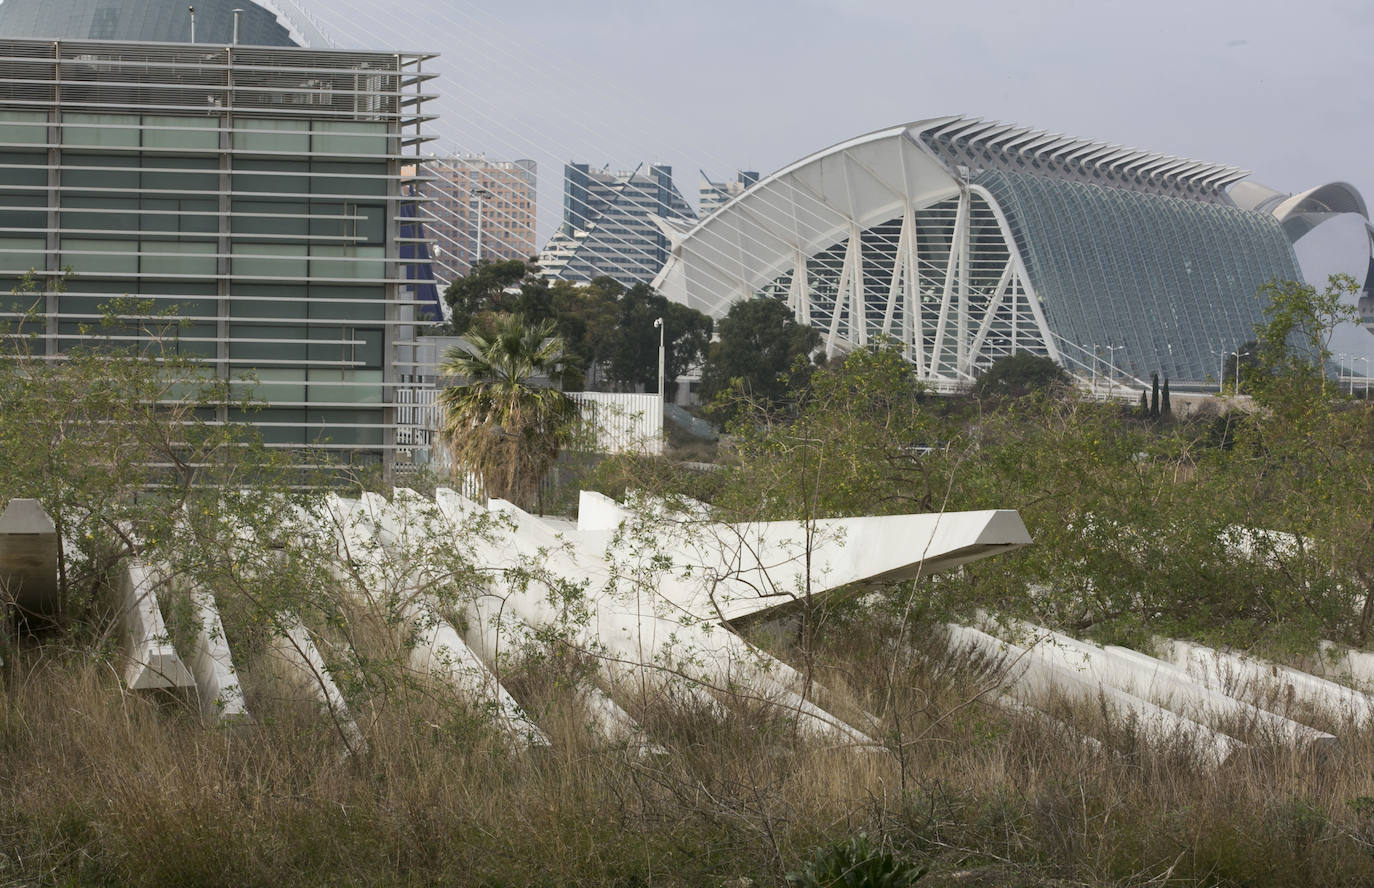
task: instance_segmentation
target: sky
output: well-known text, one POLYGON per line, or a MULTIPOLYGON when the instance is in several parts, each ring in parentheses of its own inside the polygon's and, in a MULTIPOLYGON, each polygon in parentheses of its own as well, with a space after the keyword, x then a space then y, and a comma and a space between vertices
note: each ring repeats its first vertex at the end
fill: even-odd
POLYGON ((928 117, 965 114, 1252 169, 1256 179, 1286 191, 1343 179, 1374 195, 1366 63, 1374 40, 1374 4, 1366 2, 1213 2, 1206 0, 927 3, 910 0, 701 0, 599 0, 578 4, 545 0, 297 0, 340 46, 437 51, 435 149, 480 152, 494 158, 532 157, 540 163, 541 203, 557 217, 563 163, 573 160, 627 169, 643 161, 672 162, 681 188, 695 194, 698 167, 722 178, 740 167, 768 171, 853 135, 928 117))
MULTIPOLYGON (((1368 109, 1370 47, 1374 47, 1374 1, 1334 0, 1220 2, 1216 0, 956 2, 903 0, 596 0, 580 3, 546 0, 278 0, 278 6, 305 8, 339 47, 435 51, 434 112, 432 153, 482 153, 493 159, 533 158, 539 166, 537 243, 544 244, 560 220, 563 163, 574 161, 627 170, 645 161, 670 163, 680 190, 695 203, 699 168, 718 180, 747 168, 765 173, 857 134, 929 117, 964 114, 1252 170, 1254 180, 1286 192, 1347 180, 1374 201, 1374 117, 1368 109)), ((1310 277, 1338 269, 1363 275, 1362 230, 1355 224, 1333 225, 1299 251, 1310 277)))

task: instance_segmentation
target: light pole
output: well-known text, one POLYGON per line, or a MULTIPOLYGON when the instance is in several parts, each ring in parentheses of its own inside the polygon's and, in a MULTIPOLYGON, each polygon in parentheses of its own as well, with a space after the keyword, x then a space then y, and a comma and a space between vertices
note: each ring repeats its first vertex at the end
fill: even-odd
POLYGON ((1105 347, 1109 352, 1109 356, 1107 368, 1109 384, 1108 391, 1108 400, 1110 401, 1112 397, 1114 388, 1114 374, 1116 370, 1115 359, 1115 350, 1124 350, 1125 346, 1113 346, 1109 345, 1105 347))
POLYGON ((471 193, 477 202, 474 267, 482 260, 483 219, 484 202, 494 196, 492 192, 483 188, 478 188, 471 193))
POLYGON ((1094 400, 1096 399, 1097 391, 1097 361, 1100 350, 1099 346, 1094 343, 1092 354, 1091 377, 1091 386, 1094 400))
POLYGON ((659 330, 660 336, 658 355, 658 390, 660 405, 661 406, 664 400, 665 390, 665 351, 664 328, 663 318, 659 317, 654 322, 654 327, 659 330))
POLYGON ((1235 358, 1235 393, 1238 397, 1240 393, 1239 385, 1240 369, 1240 358, 1246 356, 1250 356, 1251 353, 1245 352, 1234 351, 1229 353, 1235 358))

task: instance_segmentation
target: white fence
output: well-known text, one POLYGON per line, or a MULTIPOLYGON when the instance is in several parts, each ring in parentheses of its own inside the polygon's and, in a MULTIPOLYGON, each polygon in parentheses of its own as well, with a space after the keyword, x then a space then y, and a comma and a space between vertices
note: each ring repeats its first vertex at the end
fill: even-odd
POLYGON ((664 444, 662 403, 656 393, 644 393, 569 392, 570 396, 580 407, 583 418, 595 432, 595 451, 608 453, 639 452, 661 455, 664 444))

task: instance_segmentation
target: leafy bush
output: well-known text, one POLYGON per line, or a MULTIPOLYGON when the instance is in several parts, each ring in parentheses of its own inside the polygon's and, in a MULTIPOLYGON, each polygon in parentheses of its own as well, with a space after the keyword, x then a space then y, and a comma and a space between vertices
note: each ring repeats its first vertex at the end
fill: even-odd
POLYGON ((847 839, 816 850, 800 871, 786 875, 787 883, 798 888, 900 888, 911 885, 925 875, 926 869, 898 859, 891 852, 875 846, 866 834, 860 833, 847 839))

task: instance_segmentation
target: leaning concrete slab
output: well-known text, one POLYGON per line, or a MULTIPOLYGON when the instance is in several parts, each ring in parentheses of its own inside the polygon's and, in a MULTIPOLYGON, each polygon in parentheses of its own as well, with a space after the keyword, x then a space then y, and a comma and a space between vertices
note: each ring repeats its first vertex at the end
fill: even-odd
POLYGON ((54 523, 36 499, 11 499, 0 517, 0 604, 12 602, 21 620, 33 628, 55 617, 58 611, 58 537, 54 523))
POLYGON ((1122 647, 1100 647, 1045 628, 1017 620, 1007 620, 1003 625, 1014 633, 1014 637, 1033 643, 1037 651, 1083 677, 1145 699, 1199 723, 1212 725, 1221 720, 1263 732, 1284 743, 1331 748, 1337 743, 1334 736, 1210 689, 1173 665, 1122 647))
POLYGON ((1209 687, 1230 695, 1252 695, 1262 699, 1267 691, 1276 691, 1281 697, 1301 701, 1324 710, 1336 717, 1351 720, 1358 726, 1364 727, 1374 722, 1374 700, 1368 695, 1340 684, 1291 668, 1234 652, 1215 649, 1191 642, 1175 640, 1157 640, 1156 645, 1163 658, 1183 668, 1209 687))
POLYGON ((196 687, 194 678, 178 656, 159 610, 156 590, 158 579, 144 562, 128 558, 120 570, 117 581, 123 613, 126 647, 126 663, 123 676, 127 687, 136 690, 167 688, 171 689, 192 688, 196 687))
POLYGON ((367 747, 366 742, 319 650, 307 629, 294 617, 285 617, 286 629, 272 639, 272 651, 298 675, 302 683, 315 698, 337 727, 351 753, 364 753, 367 747))
POLYGON ((417 610, 409 616, 421 629, 410 656, 411 667, 421 673, 433 676, 447 683, 466 699, 493 712, 501 729, 516 742, 528 746, 548 746, 548 738, 526 715, 519 705, 462 639, 461 635, 438 612, 431 602, 417 610))
POLYGON ((1162 748, 1177 743, 1185 743, 1200 766, 1218 767, 1245 745, 1227 735, 1170 711, 1151 702, 1097 681, 1060 662, 1047 652, 1005 641, 969 626, 946 624, 951 651, 974 651, 991 665, 993 680, 1020 701, 1037 708, 1053 694, 1062 694, 1071 699, 1108 707, 1117 717, 1133 723, 1147 743, 1162 748))
POLYGON ((1324 640, 1319 643, 1318 664, 1321 675, 1332 680, 1349 683, 1358 688, 1366 691, 1374 689, 1374 653, 1338 645, 1330 640, 1324 640))
POLYGON ((246 721, 248 717, 243 690, 238 678, 218 610, 213 598, 209 593, 197 589, 191 591, 192 616, 197 626, 191 656, 191 667, 197 689, 202 716, 210 721, 223 724, 246 721))
MULTIPOLYGON (((726 694, 735 693, 773 702, 794 715, 802 732, 865 746, 874 744, 870 738, 796 692, 806 684, 789 666, 748 643, 715 621, 695 619, 680 603, 698 588, 697 583, 659 570, 653 578, 656 587, 642 595, 635 591, 649 579, 634 576, 634 565, 616 565, 598 535, 559 534, 549 525, 506 501, 492 500, 489 506, 506 517, 510 534, 499 550, 536 562, 552 576, 587 582, 592 605, 587 624, 580 628, 578 643, 611 661, 641 672, 637 684, 659 684, 670 677, 726 694)), ((535 594, 514 592, 505 597, 505 604, 533 626, 573 628, 548 603, 550 597, 541 586, 535 594)), ((455 511, 455 519, 471 507, 458 497, 440 492, 439 501, 455 511)))

